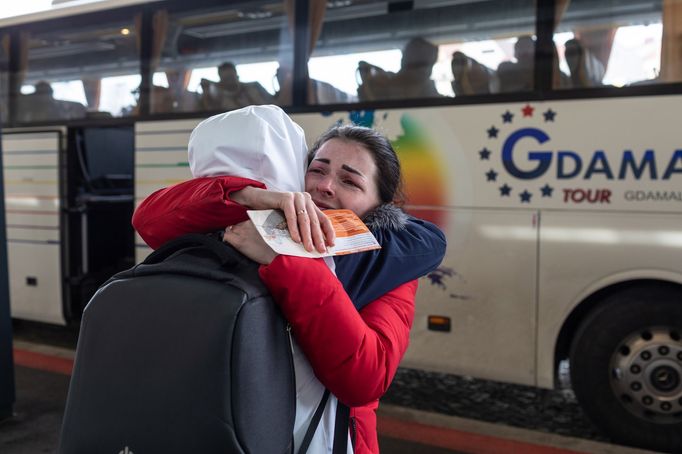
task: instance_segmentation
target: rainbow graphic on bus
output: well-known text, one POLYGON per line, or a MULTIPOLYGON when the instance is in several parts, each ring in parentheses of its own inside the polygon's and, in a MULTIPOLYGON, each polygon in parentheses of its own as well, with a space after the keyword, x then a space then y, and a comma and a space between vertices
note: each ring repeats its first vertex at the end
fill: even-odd
POLYGON ((407 114, 402 114, 400 121, 403 134, 392 140, 392 144, 398 155, 401 162, 407 204, 411 207, 410 211, 417 216, 433 222, 441 228, 445 228, 446 217, 444 211, 432 208, 445 205, 446 195, 446 187, 442 164, 439 160, 437 150, 417 121, 407 114))

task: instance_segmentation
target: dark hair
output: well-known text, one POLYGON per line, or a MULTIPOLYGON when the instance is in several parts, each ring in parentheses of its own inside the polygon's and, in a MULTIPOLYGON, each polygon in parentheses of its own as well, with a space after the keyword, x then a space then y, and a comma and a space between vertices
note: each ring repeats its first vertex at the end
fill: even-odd
POLYGON ((402 181, 400 163, 396 153, 388 139, 378 132, 370 128, 354 125, 341 125, 333 127, 319 137, 309 151, 308 156, 308 164, 311 163, 320 147, 330 139, 338 139, 359 144, 369 151, 377 168, 376 181, 380 200, 382 204, 393 203, 400 205, 404 203, 405 199, 402 188, 402 181))

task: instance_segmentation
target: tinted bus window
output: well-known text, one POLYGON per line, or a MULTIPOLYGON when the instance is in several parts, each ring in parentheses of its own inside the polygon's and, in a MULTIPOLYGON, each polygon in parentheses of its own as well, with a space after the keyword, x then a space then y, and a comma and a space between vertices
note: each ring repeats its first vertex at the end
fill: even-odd
POLYGON ((9 47, 10 45, 9 34, 5 33, 0 33, 0 122, 4 125, 8 123, 9 103, 9 47))
POLYGON ((290 97, 283 96, 285 92, 290 92, 291 79, 284 76, 280 69, 293 59, 293 52, 285 5, 280 1, 260 2, 244 2, 215 8, 175 12, 162 10, 153 15, 153 43, 151 67, 153 74, 153 83, 151 109, 152 113, 227 110, 253 104, 290 104, 290 97))
POLYGON ((646 2, 635 0, 621 0, 573 1, 558 5, 554 39, 560 58, 560 66, 555 69, 554 88, 585 88, 605 86, 625 87, 635 85, 682 81, 682 63, 679 57, 682 46, 678 38, 682 28, 682 0, 670 0, 646 2))
POLYGON ((491 2, 476 2, 417 0, 410 2, 367 1, 327 2, 326 8, 319 9, 319 4, 311 2, 310 20, 313 45, 308 67, 310 78, 308 93, 309 103, 320 104, 357 100, 362 101, 397 99, 433 98, 531 90, 533 86, 535 8, 533 0, 517 0, 505 2, 500 7, 490 8, 491 2))
POLYGON ((128 20, 80 24, 66 24, 50 31, 22 32, 20 36, 19 76, 21 90, 17 104, 17 121, 22 122, 33 122, 75 119, 89 117, 116 117, 136 113, 137 105, 136 93, 140 83, 139 68, 139 42, 137 31, 140 21, 135 21, 132 17, 128 20))

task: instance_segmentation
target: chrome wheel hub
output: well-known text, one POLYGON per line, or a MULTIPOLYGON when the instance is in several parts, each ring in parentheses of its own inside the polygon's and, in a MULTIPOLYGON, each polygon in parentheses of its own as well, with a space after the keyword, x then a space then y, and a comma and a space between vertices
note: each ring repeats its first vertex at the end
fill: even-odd
POLYGON ((681 338, 682 330, 665 327, 652 327, 638 331, 625 338, 611 358, 610 367, 612 388, 623 404, 630 412, 641 418, 659 423, 674 423, 682 421, 682 342, 681 338))

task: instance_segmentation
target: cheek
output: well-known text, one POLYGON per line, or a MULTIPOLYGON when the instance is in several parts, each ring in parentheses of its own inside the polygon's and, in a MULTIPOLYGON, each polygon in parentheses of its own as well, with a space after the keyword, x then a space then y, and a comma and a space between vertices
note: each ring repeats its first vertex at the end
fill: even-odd
POLYGON ((320 177, 319 179, 319 174, 311 173, 307 173, 304 179, 304 183, 305 191, 310 192, 314 191, 319 183, 320 177))

